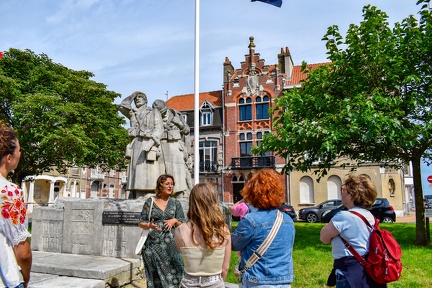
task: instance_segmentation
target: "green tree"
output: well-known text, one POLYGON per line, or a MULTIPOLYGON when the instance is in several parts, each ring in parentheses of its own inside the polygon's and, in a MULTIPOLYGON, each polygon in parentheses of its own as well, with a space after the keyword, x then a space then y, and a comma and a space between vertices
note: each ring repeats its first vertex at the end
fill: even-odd
POLYGON ((123 166, 125 147, 129 141, 126 129, 121 125, 126 122, 118 113, 117 106, 113 103, 114 99, 120 95, 114 92, 106 90, 106 85, 90 80, 95 74, 85 71, 75 71, 54 62, 44 54, 38 55, 29 50, 23 51, 11 48, 0 60, 0 119, 6 122, 17 131, 22 151, 21 161, 12 175, 12 180, 19 184, 25 176, 39 174, 48 167, 55 166, 60 172, 64 172, 67 167, 72 165, 83 166, 119 169, 123 166))
POLYGON ((328 57, 331 62, 310 72, 303 62, 303 72, 309 75, 300 88, 291 90, 275 101, 273 126, 276 132, 265 137, 262 146, 253 148, 254 154, 270 150, 287 159, 284 172, 295 170, 304 171, 312 170, 320 177, 324 176, 332 166, 347 166, 347 157, 360 165, 364 163, 379 163, 384 166, 398 168, 411 162, 413 166, 416 214, 416 243, 422 245, 428 244, 423 197, 420 166, 422 158, 431 164, 432 122, 432 19, 431 12, 427 7, 427 1, 418 1, 422 6, 419 11, 420 22, 412 14, 390 29, 387 14, 370 5, 363 7, 364 20, 358 25, 351 24, 344 40, 337 26, 330 26, 323 39, 326 43, 328 57))

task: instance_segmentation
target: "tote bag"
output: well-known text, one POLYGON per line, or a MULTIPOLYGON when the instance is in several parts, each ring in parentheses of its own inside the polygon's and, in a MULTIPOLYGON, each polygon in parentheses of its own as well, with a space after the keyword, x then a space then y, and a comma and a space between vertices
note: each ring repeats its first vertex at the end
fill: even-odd
MULTIPOLYGON (((142 229, 141 235, 139 240, 135 249, 135 253, 136 255, 140 255, 142 250, 142 248, 147 238, 149 233, 152 229, 142 229)), ((151 204, 149 214, 148 220, 149 218, 150 220, 152 208, 153 206, 153 197, 151 197, 151 204)))

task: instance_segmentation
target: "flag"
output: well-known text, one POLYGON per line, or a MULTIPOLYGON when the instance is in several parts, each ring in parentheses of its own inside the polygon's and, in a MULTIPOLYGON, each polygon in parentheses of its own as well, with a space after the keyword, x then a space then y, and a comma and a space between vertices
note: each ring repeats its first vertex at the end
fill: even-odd
POLYGON ((282 0, 251 0, 251 2, 255 2, 258 1, 273 5, 279 7, 283 6, 282 5, 282 0))
POLYGON ((3 52, 0 52, 0 60, 3 56, 3 52))

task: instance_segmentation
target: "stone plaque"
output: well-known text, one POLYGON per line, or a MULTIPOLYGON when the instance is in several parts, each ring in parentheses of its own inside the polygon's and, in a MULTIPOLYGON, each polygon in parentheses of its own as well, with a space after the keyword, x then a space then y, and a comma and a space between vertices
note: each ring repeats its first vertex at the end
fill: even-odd
POLYGON ((102 224, 126 224, 135 225, 139 224, 140 212, 136 212, 114 211, 103 211, 102 218, 102 224))

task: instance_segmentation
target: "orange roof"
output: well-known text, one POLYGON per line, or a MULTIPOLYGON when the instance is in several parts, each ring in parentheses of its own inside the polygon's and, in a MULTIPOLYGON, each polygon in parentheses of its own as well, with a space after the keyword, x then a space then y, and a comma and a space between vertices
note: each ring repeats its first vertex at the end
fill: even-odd
MULTIPOLYGON (((181 111, 190 110, 194 110, 194 94, 188 94, 184 95, 174 96, 167 100, 166 102, 169 108, 175 109, 181 111)), ((217 107, 222 107, 222 90, 217 91, 199 93, 199 106, 206 100, 214 106, 217 107)))
MULTIPOLYGON (((307 74, 302 73, 301 70, 301 65, 299 65, 293 67, 292 75, 291 79, 287 80, 285 84, 286 85, 296 85, 301 84, 301 80, 303 80, 306 78, 307 74)), ((307 68, 313 70, 320 66, 328 65, 332 62, 324 62, 326 63, 321 63, 307 64, 307 68)))
MULTIPOLYGON (((166 102, 169 108, 175 109, 181 111, 194 110, 194 94, 186 94, 184 95, 174 96, 167 100, 166 102)), ((220 91, 204 92, 199 94, 199 106, 206 100, 212 104, 216 107, 222 107, 222 90, 218 90, 220 91)), ((301 84, 301 80, 305 79, 307 75, 301 72, 301 64, 293 67, 292 75, 291 79, 287 79, 285 85, 291 86, 292 85, 297 85, 301 84)), ((332 62, 326 62, 322 63, 307 64, 307 67, 312 70, 316 69, 318 66, 328 65, 332 62)), ((277 65, 271 65, 268 70, 271 71, 275 69, 277 65)))

